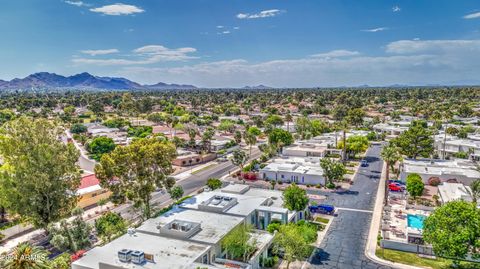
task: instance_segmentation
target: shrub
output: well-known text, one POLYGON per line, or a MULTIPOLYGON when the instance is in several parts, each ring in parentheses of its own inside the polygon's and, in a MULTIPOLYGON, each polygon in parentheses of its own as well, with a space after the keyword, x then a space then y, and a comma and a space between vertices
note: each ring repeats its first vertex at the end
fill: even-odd
POLYGON ((436 177, 432 177, 428 179, 428 184, 431 186, 436 186, 440 185, 441 181, 440 178, 436 177))
POLYGON ((330 189, 334 189, 336 186, 334 183, 328 182, 326 185, 327 188, 330 189))
POLYGON ((252 172, 248 172, 243 174, 243 178, 247 180, 256 180, 257 178, 257 177, 256 173, 252 172))

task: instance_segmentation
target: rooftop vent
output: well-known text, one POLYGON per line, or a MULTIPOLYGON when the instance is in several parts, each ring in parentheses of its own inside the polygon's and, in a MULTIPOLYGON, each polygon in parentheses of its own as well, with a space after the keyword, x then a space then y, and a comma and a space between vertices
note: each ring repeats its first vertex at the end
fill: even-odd
POLYGON ((132 250, 125 249, 121 249, 123 250, 118 251, 118 257, 121 262, 130 262, 131 260, 131 256, 132 250))
POLYGON ((145 263, 145 256, 143 251, 137 251, 139 250, 131 252, 131 262, 135 264, 141 264, 145 263))

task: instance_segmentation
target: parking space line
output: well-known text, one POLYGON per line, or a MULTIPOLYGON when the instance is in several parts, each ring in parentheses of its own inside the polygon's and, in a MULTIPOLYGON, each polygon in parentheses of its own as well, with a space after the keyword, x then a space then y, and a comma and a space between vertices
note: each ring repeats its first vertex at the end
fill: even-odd
POLYGON ((373 213, 373 211, 371 210, 353 209, 355 208, 341 208, 337 207, 338 210, 350 211, 359 212, 369 213, 373 213))

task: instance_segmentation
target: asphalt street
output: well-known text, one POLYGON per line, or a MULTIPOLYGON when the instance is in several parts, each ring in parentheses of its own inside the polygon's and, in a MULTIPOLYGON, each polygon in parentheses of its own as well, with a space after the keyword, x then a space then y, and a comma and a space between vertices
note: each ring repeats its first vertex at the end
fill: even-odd
POLYGON ((368 167, 361 167, 355 178, 354 183, 350 190, 342 193, 329 193, 318 191, 309 191, 309 193, 325 195, 327 199, 321 203, 333 204, 337 209, 337 215, 333 220, 328 231, 318 249, 316 249, 311 262, 306 268, 338 268, 342 269, 357 268, 391 268, 386 266, 374 263, 365 256, 365 249, 372 216, 378 184, 381 174, 383 163, 380 158, 381 145, 372 145, 365 155, 369 163, 368 167))

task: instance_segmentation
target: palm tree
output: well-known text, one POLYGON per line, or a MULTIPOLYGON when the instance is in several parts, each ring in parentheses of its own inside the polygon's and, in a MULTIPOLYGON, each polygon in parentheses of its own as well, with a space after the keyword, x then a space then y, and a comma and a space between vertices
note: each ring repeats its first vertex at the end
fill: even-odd
POLYGON ((7 260, 2 266, 2 268, 9 269, 48 269, 49 267, 47 253, 45 250, 35 246, 33 246, 28 243, 22 243, 15 248, 12 254, 12 258, 7 260))
POLYGON ((476 179, 470 186, 470 194, 472 198, 472 202, 475 204, 477 204, 477 202, 480 198, 480 179, 476 179))
POLYGON ((244 134, 244 139, 247 145, 249 145, 249 153, 250 157, 251 155, 252 146, 256 144, 257 142, 257 140, 256 135, 248 131, 245 131, 244 134))
MULTIPOLYGON (((381 154, 382 159, 386 162, 387 167, 386 172, 386 181, 388 181, 389 177, 389 171, 390 169, 394 170, 394 166, 396 162, 401 160, 403 158, 402 157, 398 150, 393 144, 389 144, 389 145, 383 148, 381 154)), ((388 186, 387 182, 385 185, 385 204, 387 204, 388 186)))
POLYGON ((289 113, 288 112, 285 116, 285 120, 287 123, 287 131, 291 131, 289 129, 289 124, 293 119, 292 115, 289 113))
POLYGON ((443 152, 442 156, 445 161, 446 155, 446 138, 448 126, 448 122, 452 119, 452 115, 450 111, 445 111, 444 115, 443 113, 443 118, 445 122, 444 136, 443 141, 443 152))

